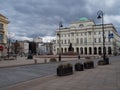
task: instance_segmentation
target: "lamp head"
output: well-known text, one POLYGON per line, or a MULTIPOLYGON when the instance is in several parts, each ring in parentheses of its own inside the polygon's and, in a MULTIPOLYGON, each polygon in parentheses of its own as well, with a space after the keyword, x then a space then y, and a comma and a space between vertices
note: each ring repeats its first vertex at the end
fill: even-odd
POLYGON ((62 22, 59 22, 59 27, 63 27, 62 22))
POLYGON ((97 18, 100 19, 102 18, 99 14, 97 18))

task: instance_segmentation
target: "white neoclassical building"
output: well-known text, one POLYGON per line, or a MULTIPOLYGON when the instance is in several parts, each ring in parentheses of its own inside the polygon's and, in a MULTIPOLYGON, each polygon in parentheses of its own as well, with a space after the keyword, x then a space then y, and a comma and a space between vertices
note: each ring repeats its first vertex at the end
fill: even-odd
MULTIPOLYGON (((65 28, 64 27, 57 29, 56 34, 56 41, 53 49, 55 54, 59 54, 59 50, 60 51, 62 55, 63 54, 69 51, 68 50, 68 49, 71 42, 75 53, 78 53, 82 55, 102 55, 103 53, 103 33, 102 24, 96 25, 95 22, 84 17, 82 18, 79 19, 81 20, 71 23, 69 27, 65 28), (60 39, 59 37, 60 34, 60 39)), ((110 55, 119 54, 120 50, 120 37, 113 24, 104 24, 105 40, 105 51, 106 55, 110 55)))

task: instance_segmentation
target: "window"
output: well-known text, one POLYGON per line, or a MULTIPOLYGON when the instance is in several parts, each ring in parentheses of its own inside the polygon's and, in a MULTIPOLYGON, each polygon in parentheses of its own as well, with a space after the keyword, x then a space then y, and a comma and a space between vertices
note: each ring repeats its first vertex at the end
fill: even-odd
POLYGON ((87 43, 87 38, 84 38, 84 43, 87 43))
POLYGON ((4 24, 0 23, 0 29, 3 29, 3 25, 4 24))
POLYGON ((76 33, 76 37, 77 36, 80 34, 76 33))
POLYGON ((74 33, 72 31, 71 36, 74 36, 74 33))
POLYGON ((99 43, 101 43, 101 38, 99 38, 99 43))
POLYGON ((68 39, 68 45, 70 43, 70 39, 68 39))
POLYGON ((0 34, 0 42, 4 41, 3 40, 3 34, 0 34))
POLYGON ((68 37, 70 37, 70 34, 68 32, 68 37))
POLYGON ((65 39, 65 43, 66 45, 66 41, 65 39))
POLYGON ((110 38, 108 36, 108 42, 111 42, 110 38))
POLYGON ((77 38, 76 41, 77 45, 79 42, 79 38, 77 38))
POLYGON ((90 36, 91 34, 90 30, 89 32, 88 32, 90 36))
POLYGON ((82 32, 81 35, 82 37, 82 32))
POLYGON ((101 34, 100 30, 99 33, 100 34, 101 34))
POLYGON ((96 38, 94 38, 94 42, 96 43, 96 38))
POLYGON ((80 41, 81 45, 83 42, 83 38, 81 38, 80 41))
POLYGON ((61 40, 61 44, 63 44, 63 40, 61 40))
POLYGON ((66 34, 63 35, 66 37, 66 34))

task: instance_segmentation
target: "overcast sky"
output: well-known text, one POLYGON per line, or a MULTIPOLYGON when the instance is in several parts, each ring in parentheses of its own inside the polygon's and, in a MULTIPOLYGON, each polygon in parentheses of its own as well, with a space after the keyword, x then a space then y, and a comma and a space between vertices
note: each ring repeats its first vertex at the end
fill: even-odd
POLYGON ((23 40, 23 39, 27 39, 39 36, 41 37, 50 36, 54 37, 55 36, 55 32, 58 27, 59 23, 59 21, 61 21, 63 22, 63 26, 66 27, 72 22, 79 20, 79 18, 84 17, 86 17, 94 20, 96 24, 100 23, 98 19, 97 21, 97 12, 98 10, 102 10, 104 13, 104 22, 107 23, 113 23, 119 33, 120 31, 120 25, 119 27, 120 21, 120 0, 0 0, 0 13, 7 17, 10 22, 8 28, 9 33, 12 33, 14 39, 23 40))

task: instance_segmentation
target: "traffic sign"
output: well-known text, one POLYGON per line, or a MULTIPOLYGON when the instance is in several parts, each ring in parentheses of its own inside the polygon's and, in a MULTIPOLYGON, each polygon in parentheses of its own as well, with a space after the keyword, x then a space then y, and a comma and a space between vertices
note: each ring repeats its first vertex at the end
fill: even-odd
POLYGON ((113 38, 114 37, 113 33, 110 33, 109 36, 109 38, 113 38))

